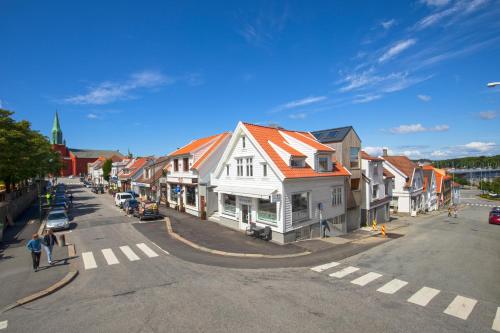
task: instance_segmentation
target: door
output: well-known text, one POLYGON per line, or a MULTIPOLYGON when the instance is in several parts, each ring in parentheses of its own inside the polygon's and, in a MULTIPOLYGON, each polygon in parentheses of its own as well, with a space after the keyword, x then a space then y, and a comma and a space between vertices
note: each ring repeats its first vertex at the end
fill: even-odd
POLYGON ((241 207, 241 227, 242 229, 246 229, 250 219, 250 206, 245 204, 242 204, 241 207))

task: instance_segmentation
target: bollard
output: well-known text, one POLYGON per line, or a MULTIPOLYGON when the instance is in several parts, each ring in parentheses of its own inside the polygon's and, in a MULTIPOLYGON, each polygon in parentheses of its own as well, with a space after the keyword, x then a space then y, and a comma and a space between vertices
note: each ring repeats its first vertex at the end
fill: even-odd
POLYGON ((386 237, 385 226, 386 225, 382 225, 381 230, 382 236, 385 237, 386 237))
POLYGON ((66 246, 66 243, 65 234, 61 234, 60 236, 60 240, 59 245, 62 247, 66 246))
POLYGON ((372 231, 376 231, 378 230, 377 225, 377 223, 375 219, 373 219, 372 224, 372 231))

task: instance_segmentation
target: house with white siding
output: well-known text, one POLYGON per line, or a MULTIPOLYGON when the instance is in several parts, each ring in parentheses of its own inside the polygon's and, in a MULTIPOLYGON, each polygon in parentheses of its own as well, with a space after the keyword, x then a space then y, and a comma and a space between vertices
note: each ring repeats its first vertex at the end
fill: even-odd
POLYGON ((423 169, 415 163, 405 156, 387 156, 387 150, 384 149, 384 153, 382 157, 384 160, 384 167, 395 176, 394 181, 393 195, 391 205, 391 210, 396 213, 405 213, 414 216, 425 210, 425 202, 423 193, 424 181, 423 169))
POLYGON ((195 140, 168 155, 169 165, 167 175, 160 180, 160 183, 166 184, 167 198, 167 204, 171 207, 190 214, 204 218, 208 215, 212 214, 217 208, 217 196, 210 185, 210 175, 215 168, 231 136, 229 132, 219 134, 195 140))
POLYGON ((363 187, 362 191, 363 195, 361 203, 361 225, 370 225, 374 220, 378 223, 384 223, 390 221, 390 204, 392 197, 392 191, 394 176, 387 171, 384 173, 383 159, 371 156, 364 151, 361 151, 361 162, 363 178, 363 187))
POLYGON ((320 221, 322 221, 326 235, 338 235, 346 232, 345 178, 350 176, 350 172, 339 163, 334 161, 334 149, 319 143, 311 133, 285 130, 281 128, 263 126, 239 122, 212 176, 211 184, 216 186, 214 190, 218 195, 218 209, 210 219, 234 229, 247 230, 250 223, 260 227, 271 227, 273 242, 284 243, 320 236, 320 221))
POLYGON ((424 184, 423 192, 425 205, 424 207, 426 211, 434 211, 438 209, 437 191, 437 187, 436 174, 432 166, 423 166, 424 184))

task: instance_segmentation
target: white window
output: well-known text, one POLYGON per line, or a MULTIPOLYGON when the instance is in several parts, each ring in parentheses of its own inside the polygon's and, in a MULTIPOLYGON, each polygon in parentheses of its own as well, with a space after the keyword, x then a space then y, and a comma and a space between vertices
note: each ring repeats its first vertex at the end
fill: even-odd
POLYGON ((246 148, 246 139, 243 135, 242 140, 242 148, 246 148))
POLYGON ((305 166, 305 162, 303 158, 295 158, 293 156, 290 162, 291 167, 303 167, 305 166))
POLYGON ((375 185, 373 185, 372 192, 372 198, 375 199, 378 197, 378 189, 379 185, 377 184, 375 185))
POLYGON ((338 206, 342 205, 342 194, 343 190, 342 186, 337 186, 332 188, 332 206, 338 206))
POLYGON ((251 158, 246 158, 246 176, 248 177, 252 177, 253 175, 253 159, 251 158))
POLYGON ((237 176, 243 176, 243 159, 239 158, 240 159, 236 159, 237 165, 237 176))
POLYGON ((320 156, 319 158, 318 156, 318 171, 321 172, 325 172, 329 171, 328 168, 328 159, 329 161, 328 157, 324 156, 320 156))
POLYGON ((292 223, 308 220, 309 218, 309 192, 298 193, 292 194, 292 223))
POLYGON ((230 167, 229 164, 226 164, 226 176, 229 176, 230 167))
POLYGON ((263 164, 263 177, 267 177, 267 164, 263 164))

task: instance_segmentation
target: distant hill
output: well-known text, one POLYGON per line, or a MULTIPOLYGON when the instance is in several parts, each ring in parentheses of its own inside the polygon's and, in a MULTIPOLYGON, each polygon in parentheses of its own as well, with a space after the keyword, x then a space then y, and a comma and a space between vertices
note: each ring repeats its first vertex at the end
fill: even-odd
POLYGON ((467 157, 459 158, 443 160, 434 160, 422 159, 414 162, 428 163, 432 163, 435 167, 442 168, 475 168, 484 167, 500 168, 500 155, 496 155, 494 156, 489 156, 467 157))

